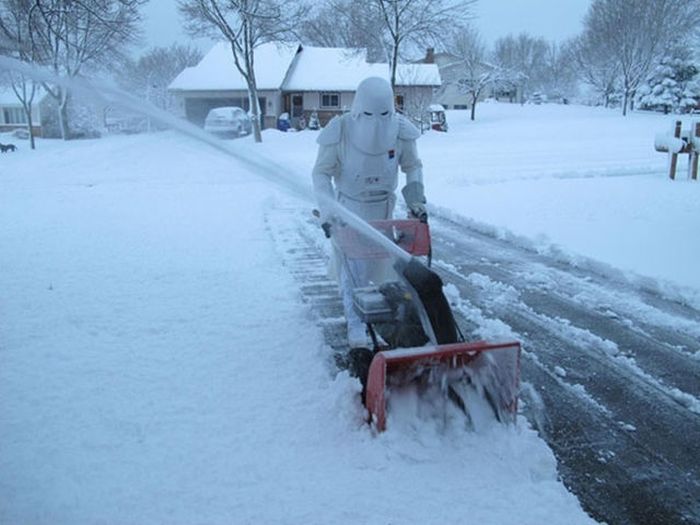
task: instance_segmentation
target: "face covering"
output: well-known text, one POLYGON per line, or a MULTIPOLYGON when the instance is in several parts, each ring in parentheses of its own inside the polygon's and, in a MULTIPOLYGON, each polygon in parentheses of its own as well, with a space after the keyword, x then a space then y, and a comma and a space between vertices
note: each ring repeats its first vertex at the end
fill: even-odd
POLYGON ((350 119, 347 120, 347 126, 349 139, 353 145, 365 153, 373 155, 382 154, 395 147, 399 124, 394 111, 393 91, 389 82, 379 77, 369 77, 361 82, 358 86, 351 110, 350 119))

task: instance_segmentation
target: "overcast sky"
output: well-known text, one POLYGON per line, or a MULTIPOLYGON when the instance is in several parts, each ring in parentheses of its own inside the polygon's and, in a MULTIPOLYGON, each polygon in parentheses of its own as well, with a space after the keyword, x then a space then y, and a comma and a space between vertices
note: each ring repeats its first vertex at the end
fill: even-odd
POLYGON ((487 41, 491 43, 500 37, 525 31, 536 37, 543 37, 549 40, 561 41, 580 33, 582 20, 592 0, 478 0, 475 9, 476 19, 474 23, 487 41))
MULTIPOLYGON (((515 34, 525 31, 534 36, 541 36, 549 40, 561 41, 578 33, 581 27, 581 21, 592 0, 478 0, 475 9, 476 18, 474 22, 487 42, 491 43, 500 37, 511 33, 515 34)), ((145 23, 145 38, 144 47, 159 46, 167 46, 175 42, 188 43, 190 38, 184 33, 176 5, 177 0, 152 0, 144 7, 145 23)), ((205 51, 208 50, 208 43, 201 40, 195 43, 205 51)))

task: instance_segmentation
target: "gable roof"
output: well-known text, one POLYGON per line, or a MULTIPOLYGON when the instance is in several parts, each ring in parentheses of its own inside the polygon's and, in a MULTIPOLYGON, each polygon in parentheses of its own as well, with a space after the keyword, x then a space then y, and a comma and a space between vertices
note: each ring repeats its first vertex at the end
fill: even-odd
POLYGON ((363 52, 357 49, 333 48, 323 48, 303 45, 301 51, 292 65, 285 81, 281 88, 286 91, 307 91, 311 90, 328 91, 348 91, 356 89, 359 80, 373 75, 370 70, 371 66, 366 61, 363 52))
POLYGON ((442 85, 441 76, 437 64, 398 64, 397 69, 397 77, 396 84, 399 86, 429 86, 438 87, 442 85))
MULTIPOLYGON (((246 90, 247 86, 243 77, 236 68, 230 45, 226 42, 219 42, 213 47, 196 66, 187 68, 181 72, 169 86, 169 90, 246 90)), ((286 73, 298 49, 299 45, 288 45, 273 43, 265 43, 255 49, 255 72, 258 90, 277 90, 282 84, 286 73)))
MULTIPOLYGON (((390 80, 390 71, 387 63, 368 63, 365 58, 365 52, 357 49, 317 47, 302 45, 300 53, 296 58, 282 87, 283 91, 354 91, 362 80, 371 76, 377 76, 390 80)), ((434 64, 398 64, 396 84, 400 86, 438 86, 442 85, 438 67, 434 64)))
MULTIPOLYGON (((389 80, 391 74, 387 63, 367 63, 363 50, 341 48, 326 48, 302 45, 286 45, 267 43, 255 49, 255 69, 258 90, 309 91, 354 91, 361 81, 370 76, 378 76, 389 80)), ((196 66, 184 69, 169 86, 170 90, 194 91, 203 90, 247 90, 246 83, 236 68, 229 44, 223 42, 215 45, 196 66)), ((399 64, 397 68, 397 86, 426 86, 439 87, 442 83, 437 64, 399 64)))

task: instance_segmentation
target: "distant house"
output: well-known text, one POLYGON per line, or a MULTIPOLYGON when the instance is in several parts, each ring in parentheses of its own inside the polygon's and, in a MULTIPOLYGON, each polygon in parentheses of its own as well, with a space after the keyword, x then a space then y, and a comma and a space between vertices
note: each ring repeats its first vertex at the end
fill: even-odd
MULTIPOLYGON (((433 48, 428 48, 425 57, 418 63, 427 64, 435 64, 439 69, 440 75, 443 80, 442 87, 436 95, 436 101, 447 109, 469 109, 468 96, 460 91, 458 82, 463 73, 459 58, 447 53, 435 53, 433 48)), ((515 102, 519 100, 520 91, 516 85, 504 85, 490 86, 482 93, 481 99, 490 98, 505 102, 515 102)))
MULTIPOLYGON (((368 76, 380 76, 389 79, 389 69, 387 64, 368 63, 361 51, 341 48, 322 48, 303 45, 290 46, 268 43, 256 49, 256 75, 261 109, 264 117, 264 127, 274 127, 280 113, 289 113, 294 126, 302 116, 307 117, 316 110, 322 123, 350 108, 357 85, 368 76)), ((201 126, 210 108, 232 104, 249 110, 247 90, 243 78, 236 70, 230 48, 225 42, 214 46, 198 65, 184 70, 168 88, 174 94, 180 115, 201 126)), ((398 108, 409 112, 414 107, 426 108, 433 100, 434 93, 442 84, 437 66, 433 64, 400 64, 397 71, 396 101, 398 108)))
MULTIPOLYGON (((27 128, 27 119, 22 104, 11 87, 7 86, 0 86, 0 132, 4 132, 27 128)), ((32 124, 35 136, 41 136, 42 129, 41 120, 41 102, 45 96, 45 92, 41 89, 37 89, 32 106, 32 124)))
POLYGON ((434 64, 438 67, 443 83, 435 98, 436 102, 440 104, 446 109, 468 109, 468 105, 467 96, 459 91, 457 84, 459 73, 458 69, 455 65, 457 59, 452 55, 445 53, 435 53, 433 48, 428 48, 424 59, 420 60, 419 63, 428 64, 434 64))

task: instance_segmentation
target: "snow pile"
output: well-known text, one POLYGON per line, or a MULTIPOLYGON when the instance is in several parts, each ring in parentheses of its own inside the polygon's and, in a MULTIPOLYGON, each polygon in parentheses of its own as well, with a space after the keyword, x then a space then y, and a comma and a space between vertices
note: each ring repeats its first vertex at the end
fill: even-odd
MULTIPOLYGON (((516 428, 493 427, 467 434, 462 428, 400 425, 374 437, 364 423, 358 382, 343 373, 334 378, 326 363, 329 351, 265 228, 264 215, 269 206, 308 206, 279 193, 274 186, 251 175, 231 158, 188 139, 167 133, 68 143, 41 141, 34 155, 21 145, 18 153, 4 156, 0 204, 0 309, 0 523, 460 523, 537 524, 545 522, 592 523, 557 478, 555 459, 543 441, 521 421, 516 428)), ((312 150, 289 161, 289 167, 308 174, 312 150)), ((290 151, 310 134, 284 135, 290 151)))

